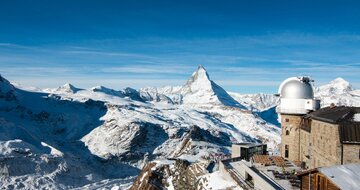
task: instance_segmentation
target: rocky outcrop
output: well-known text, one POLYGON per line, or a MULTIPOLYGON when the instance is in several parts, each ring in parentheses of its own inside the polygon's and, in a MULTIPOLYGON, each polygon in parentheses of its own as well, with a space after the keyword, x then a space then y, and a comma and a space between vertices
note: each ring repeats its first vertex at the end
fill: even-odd
POLYGON ((201 176, 209 172, 205 169, 209 166, 210 162, 203 162, 191 163, 185 160, 177 159, 172 164, 156 165, 155 163, 151 163, 144 167, 140 174, 133 184, 130 190, 150 190, 169 189, 170 185, 173 189, 190 190, 194 190, 205 189, 204 187, 206 183, 205 179, 201 177, 201 176))
POLYGON ((129 190, 160 190, 164 189, 164 185, 162 181, 163 180, 163 176, 160 174, 152 170, 156 165, 156 163, 150 163, 144 167, 138 176, 129 190))
POLYGON ((87 135, 82 139, 88 147, 92 153, 100 157, 105 158, 117 157, 121 160, 128 161, 137 161, 143 159, 144 155, 148 153, 151 158, 153 150, 164 142, 169 138, 167 134, 161 126, 159 125, 146 122, 141 122, 121 123, 124 121, 110 120, 103 124, 101 127, 97 128, 87 135))

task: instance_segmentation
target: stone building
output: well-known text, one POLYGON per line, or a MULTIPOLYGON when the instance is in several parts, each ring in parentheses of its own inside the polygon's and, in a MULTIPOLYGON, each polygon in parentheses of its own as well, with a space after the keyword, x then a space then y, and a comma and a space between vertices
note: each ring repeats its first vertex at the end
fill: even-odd
POLYGON ((310 78, 304 77, 292 78, 285 80, 279 88, 280 101, 280 105, 277 110, 281 117, 282 136, 281 151, 281 156, 289 160, 302 162, 306 168, 312 168, 351 163, 360 163, 360 122, 359 118, 360 112, 360 108, 356 107, 335 106, 319 109, 320 102, 314 98, 313 91, 310 78))

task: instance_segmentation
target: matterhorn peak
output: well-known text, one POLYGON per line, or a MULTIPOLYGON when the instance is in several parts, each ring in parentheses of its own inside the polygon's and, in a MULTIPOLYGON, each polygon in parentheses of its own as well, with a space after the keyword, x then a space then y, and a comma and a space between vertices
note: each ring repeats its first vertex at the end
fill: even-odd
POLYGON ((77 88, 73 85, 69 83, 66 83, 61 87, 70 89, 74 89, 77 88))
POLYGON ((202 65, 199 65, 198 68, 192 75, 188 82, 193 82, 198 80, 201 81, 210 81, 210 79, 209 75, 206 70, 202 65))
POLYGON ((205 68, 201 65, 199 65, 197 70, 193 73, 193 75, 197 75, 200 79, 205 79, 210 80, 209 76, 205 68))
POLYGON ((185 85, 181 88, 180 92, 184 97, 183 99, 184 103, 193 104, 209 104, 207 103, 222 105, 240 107, 245 108, 237 102, 221 87, 211 80, 205 68, 201 65, 199 65, 196 71, 192 75, 185 85))
POLYGON ((206 72, 206 69, 200 64, 199 63, 197 71, 206 72))
POLYGON ((199 64, 198 68, 192 75, 183 88, 185 91, 194 92, 201 90, 211 90, 211 81, 209 76, 207 72, 203 66, 199 64))

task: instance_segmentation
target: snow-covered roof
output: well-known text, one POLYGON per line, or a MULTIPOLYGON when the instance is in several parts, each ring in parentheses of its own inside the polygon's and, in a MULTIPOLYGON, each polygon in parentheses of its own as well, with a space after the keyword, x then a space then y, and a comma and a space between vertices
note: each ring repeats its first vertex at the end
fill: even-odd
POLYGON ((353 120, 356 122, 360 122, 360 113, 356 113, 355 115, 354 113, 353 120))
POLYGON ((318 170, 323 174, 327 176, 329 180, 330 180, 341 189, 352 190, 356 190, 360 189, 360 164, 349 164, 345 165, 338 165, 329 167, 319 168, 318 170))

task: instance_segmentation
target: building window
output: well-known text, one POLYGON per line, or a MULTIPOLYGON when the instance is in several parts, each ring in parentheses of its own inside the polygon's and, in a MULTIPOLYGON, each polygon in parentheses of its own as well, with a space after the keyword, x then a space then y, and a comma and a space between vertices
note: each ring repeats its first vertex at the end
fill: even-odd
POLYGON ((287 145, 285 145, 285 158, 288 158, 289 156, 289 146, 287 145))
POLYGON ((290 131, 289 133, 289 130, 286 130, 286 135, 289 135, 290 131))
POLYGON ((285 122, 289 122, 289 119, 287 118, 286 117, 285 122))
POLYGON ((245 175, 245 179, 246 181, 252 183, 250 184, 254 185, 254 182, 253 177, 246 172, 245 175))

